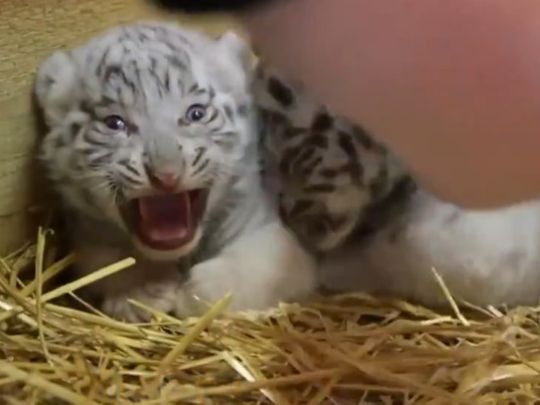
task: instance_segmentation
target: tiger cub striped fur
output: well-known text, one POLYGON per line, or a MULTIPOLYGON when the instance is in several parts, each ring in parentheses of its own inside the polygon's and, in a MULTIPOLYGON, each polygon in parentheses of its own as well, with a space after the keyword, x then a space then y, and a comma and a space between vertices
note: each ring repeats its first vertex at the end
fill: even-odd
MULTIPOLYGON (((262 144, 263 154, 267 171, 266 177, 274 192, 279 194, 279 207, 283 219, 312 251, 325 252, 340 246, 355 232, 373 220, 373 211, 398 191, 400 195, 414 188, 414 184, 400 162, 387 148, 372 137, 362 128, 337 115, 308 95, 301 84, 284 78, 282 74, 264 62, 259 62, 253 88, 253 92, 263 117, 264 126, 262 144)), ((381 216, 373 226, 379 228, 381 216)))
POLYGON ((419 185, 387 148, 363 130, 333 113, 311 97, 299 83, 286 79, 274 69, 261 63, 253 90, 266 118, 263 147, 267 160, 266 183, 281 194, 280 202, 283 219, 311 251, 317 253, 318 279, 328 292, 359 291, 413 300, 432 307, 446 306, 448 302, 431 270, 437 271, 456 298, 477 305, 537 305, 540 298, 540 199, 486 211, 468 210, 441 199, 419 185))

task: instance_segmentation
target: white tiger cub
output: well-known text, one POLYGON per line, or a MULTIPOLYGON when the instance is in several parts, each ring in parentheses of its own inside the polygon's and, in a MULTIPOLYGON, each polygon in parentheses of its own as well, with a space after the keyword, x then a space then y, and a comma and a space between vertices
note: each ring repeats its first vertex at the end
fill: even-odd
POLYGON ((422 188, 384 145, 378 143, 376 138, 337 115, 309 96, 300 84, 292 82, 274 69, 264 68, 255 84, 255 94, 260 104, 277 124, 266 131, 268 160, 279 169, 272 172, 275 186, 281 193, 283 220, 299 235, 307 246, 320 253, 319 272, 320 283, 330 292, 359 291, 413 300, 432 307, 446 306, 448 302, 432 272, 433 267, 440 274, 451 291, 457 298, 476 305, 537 305, 540 301, 540 199, 496 209, 480 211, 468 210, 444 201, 422 188), (322 219, 328 226, 318 226, 322 219))
POLYGON ((261 186, 257 146, 257 115, 249 90, 252 69, 249 49, 235 34, 228 33, 217 39, 167 23, 143 22, 111 29, 70 52, 56 52, 42 64, 38 72, 35 91, 49 129, 41 146, 41 158, 53 183, 63 200, 74 246, 79 254, 78 273, 85 274, 130 255, 137 257, 137 265, 92 285, 87 291, 90 297, 99 298, 102 310, 114 317, 130 321, 144 320, 148 315, 127 302, 131 298, 163 311, 182 316, 197 314, 200 302, 212 302, 232 292, 232 310, 263 309, 285 300, 297 300, 309 295, 315 288, 314 264, 295 239, 281 224, 261 186))

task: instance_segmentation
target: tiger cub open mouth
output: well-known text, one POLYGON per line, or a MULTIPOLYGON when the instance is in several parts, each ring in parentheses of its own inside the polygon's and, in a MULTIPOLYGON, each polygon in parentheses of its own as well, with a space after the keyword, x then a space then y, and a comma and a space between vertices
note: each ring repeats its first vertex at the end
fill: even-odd
POLYGON ((159 194, 133 199, 122 205, 120 209, 124 221, 129 229, 143 245, 153 249, 162 251, 179 249, 192 241, 200 224, 206 208, 208 190, 202 189, 196 189, 177 193, 159 194))

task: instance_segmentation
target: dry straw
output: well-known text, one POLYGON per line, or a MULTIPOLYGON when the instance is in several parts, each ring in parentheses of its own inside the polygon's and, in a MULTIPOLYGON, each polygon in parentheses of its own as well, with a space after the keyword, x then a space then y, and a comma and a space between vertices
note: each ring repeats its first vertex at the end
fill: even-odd
POLYGON ((111 404, 133 403, 152 404, 184 403, 211 404, 273 404, 444 403, 461 404, 533 403, 540 401, 540 343, 539 308, 518 308, 510 310, 476 308, 456 301, 435 270, 434 275, 449 303, 449 313, 440 313, 397 300, 382 300, 362 295, 348 295, 322 299, 303 306, 285 305, 268 313, 226 314, 227 297, 215 304, 204 316, 182 321, 151 309, 153 322, 142 325, 131 325, 113 320, 91 308, 85 311, 63 306, 61 297, 74 296, 80 287, 118 271, 128 271, 135 260, 128 258, 87 277, 57 288, 51 287, 51 280, 75 262, 73 254, 47 266, 47 232, 40 230, 37 243, 0 260, 0 402, 8 404, 36 403, 111 404), (23 282, 22 270, 33 265, 35 276, 28 283, 23 282))

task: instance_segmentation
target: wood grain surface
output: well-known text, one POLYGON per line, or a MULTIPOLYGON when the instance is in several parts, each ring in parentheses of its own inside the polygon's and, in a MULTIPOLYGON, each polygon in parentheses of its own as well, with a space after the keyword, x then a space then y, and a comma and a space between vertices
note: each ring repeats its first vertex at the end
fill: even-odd
POLYGON ((38 135, 31 97, 34 74, 39 63, 56 49, 67 48, 78 45, 97 33, 111 26, 139 20, 174 20, 215 34, 234 27, 233 20, 220 16, 211 18, 174 15, 159 9, 148 0, 0 0, 0 255, 13 251, 34 235, 38 216, 36 208, 44 204, 45 195, 41 191, 43 183, 39 176, 39 169, 35 166, 34 152, 38 135))

